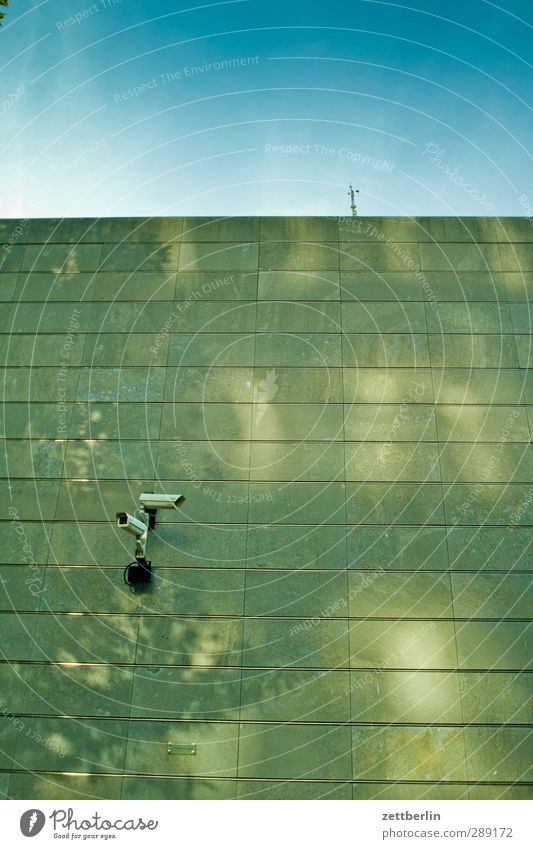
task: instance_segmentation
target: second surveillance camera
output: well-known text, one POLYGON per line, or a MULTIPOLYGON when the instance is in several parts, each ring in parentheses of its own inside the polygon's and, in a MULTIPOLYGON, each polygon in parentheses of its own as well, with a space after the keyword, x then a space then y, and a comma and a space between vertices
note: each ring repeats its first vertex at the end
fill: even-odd
POLYGON ((148 525, 126 512, 117 512, 116 517, 117 525, 132 534, 138 539, 147 533, 148 525))

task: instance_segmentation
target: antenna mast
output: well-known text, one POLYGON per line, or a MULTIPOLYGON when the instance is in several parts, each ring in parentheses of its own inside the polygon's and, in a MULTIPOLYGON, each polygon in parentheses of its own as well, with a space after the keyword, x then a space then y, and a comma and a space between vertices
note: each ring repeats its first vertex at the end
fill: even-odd
POLYGON ((351 199, 351 207, 353 217, 357 216, 357 206, 355 203, 355 193, 359 193, 359 190, 357 189, 354 190, 351 184, 350 185, 348 194, 351 199))

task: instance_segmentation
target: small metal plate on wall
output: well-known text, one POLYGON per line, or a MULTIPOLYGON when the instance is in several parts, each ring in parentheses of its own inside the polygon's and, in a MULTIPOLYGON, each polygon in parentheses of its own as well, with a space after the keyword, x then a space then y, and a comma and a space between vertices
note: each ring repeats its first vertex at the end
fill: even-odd
POLYGON ((180 743, 168 742, 167 747, 167 753, 171 754, 188 755, 196 755, 196 743, 188 744, 180 743))

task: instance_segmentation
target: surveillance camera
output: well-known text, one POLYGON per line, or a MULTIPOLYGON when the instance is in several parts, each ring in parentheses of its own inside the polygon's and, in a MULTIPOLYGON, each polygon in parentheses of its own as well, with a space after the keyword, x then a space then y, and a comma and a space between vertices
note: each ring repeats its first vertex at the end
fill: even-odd
POLYGON ((123 528, 133 535, 138 539, 142 537, 147 533, 148 525, 131 515, 125 512, 118 512, 116 515, 117 525, 123 528))
POLYGON ((175 509, 184 503, 185 496, 178 494, 141 493, 140 500, 141 509, 137 511, 143 518, 139 519, 125 512, 116 513, 117 525, 123 528, 136 537, 135 555, 136 565, 131 563, 126 567, 124 575, 125 581, 131 586, 147 583, 151 580, 151 561, 146 559, 146 550, 149 530, 154 530, 156 522, 156 513, 158 509, 175 509))
POLYGON ((185 496, 177 494, 167 494, 145 493, 147 492, 140 494, 140 503, 145 510, 168 509, 176 508, 182 505, 185 500, 185 496))

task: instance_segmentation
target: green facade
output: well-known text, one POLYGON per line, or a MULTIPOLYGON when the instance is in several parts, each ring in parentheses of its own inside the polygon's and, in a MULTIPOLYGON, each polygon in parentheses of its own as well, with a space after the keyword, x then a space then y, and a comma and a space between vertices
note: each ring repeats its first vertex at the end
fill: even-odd
POLYGON ((30 220, 0 222, 0 311, 3 326, 2 513, 0 648, 0 793, 9 798, 531 799, 529 683, 533 501, 533 382, 528 374, 533 284, 533 224, 520 218, 315 218, 30 220), (182 511, 160 511, 148 544, 155 580, 143 591, 132 592, 123 582, 123 567, 133 559, 135 541, 113 523, 116 511, 134 511, 144 490, 185 493, 182 511), (178 747, 195 743, 196 755, 181 753, 178 747))

